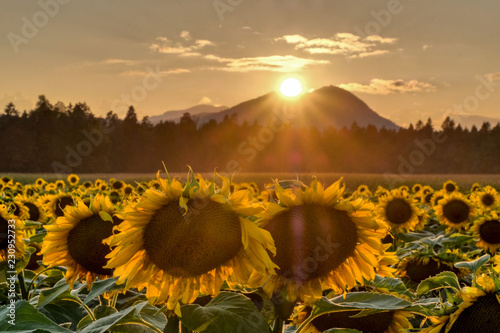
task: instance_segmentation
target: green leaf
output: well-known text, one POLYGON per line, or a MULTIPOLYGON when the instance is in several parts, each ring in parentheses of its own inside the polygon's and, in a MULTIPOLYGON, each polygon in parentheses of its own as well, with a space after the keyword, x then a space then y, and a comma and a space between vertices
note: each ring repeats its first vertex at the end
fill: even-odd
POLYGON ((103 221, 108 221, 113 223, 113 221, 112 216, 108 213, 104 211, 99 211, 99 215, 103 221))
POLYGON ((40 232, 36 234, 31 237, 30 238, 29 242, 32 243, 39 243, 41 244, 47 233, 45 229, 43 232, 40 232))
POLYGON ((19 301, 15 303, 15 326, 10 324, 11 317, 9 315, 12 311, 5 305, 0 308, 0 318, 3 318, 0 322, 0 331, 5 332, 13 331, 19 333, 33 333, 35 327, 39 332, 58 333, 71 333, 71 331, 56 324, 40 312, 26 301, 19 301))
POLYGON ((42 289, 40 293, 37 305, 37 308, 42 308, 56 299, 63 300, 61 299, 77 301, 80 304, 80 300, 71 293, 69 284, 64 280, 66 279, 62 279, 53 286, 55 287, 50 288, 42 289))
POLYGON ((354 329, 337 328, 333 328, 325 331, 322 333, 362 333, 364 332, 354 329))
POLYGON ((37 305, 38 308, 42 308, 49 303, 60 296, 66 293, 66 295, 71 295, 70 291, 70 287, 65 280, 66 279, 62 279, 58 281, 54 287, 46 289, 42 289, 40 293, 37 305))
MULTIPOLYGON (((154 332, 161 332, 161 330, 157 328, 152 324, 142 318, 141 313, 143 311, 145 312, 145 316, 149 316, 154 311, 155 313, 157 309, 151 309, 147 302, 141 302, 129 308, 103 317, 87 325, 88 320, 84 319, 79 323, 79 327, 84 327, 79 333, 103 333, 107 331, 116 332, 147 332, 145 333, 154 332)), ((166 322, 166 320, 163 314, 158 314, 153 321, 164 326, 166 322), (162 315, 164 320, 161 320, 162 315)))
POLYGON ((458 291, 460 290, 460 285, 457 277, 454 272, 446 271, 440 273, 435 276, 427 278, 420 283, 417 288, 417 296, 421 296, 429 292, 437 289, 448 288, 452 288, 458 291))
POLYGON ((125 310, 118 312, 97 320, 92 323, 81 330, 81 333, 104 333, 133 311, 136 310, 132 307, 125 310))
POLYGON ((229 292, 221 292, 204 307, 195 304, 181 305, 182 324, 190 330, 210 333, 241 332, 257 333, 262 332, 269 332, 269 328, 265 319, 250 299, 240 294, 229 292))
POLYGON ((112 291, 117 289, 121 289, 121 287, 116 284, 117 278, 110 278, 103 280, 94 282, 90 291, 84 301, 82 305, 84 305, 91 301, 93 299, 106 292, 112 291))
POLYGON ((343 295, 342 295, 329 299, 323 298, 316 303, 316 308, 322 308, 326 309, 328 308, 345 310, 352 309, 367 309, 390 310, 395 310, 404 308, 411 305, 411 302, 393 295, 368 292, 353 292, 345 294, 345 299, 343 295))
POLYGON ((73 301, 61 299, 57 299, 38 310, 45 315, 51 320, 60 325, 64 323, 71 323, 69 329, 76 329, 76 325, 87 313, 81 308, 79 303, 73 301))
POLYGON ((486 254, 473 261, 464 261, 455 263, 454 266, 458 268, 466 268, 472 271, 474 275, 478 269, 488 262, 490 258, 490 254, 486 254))

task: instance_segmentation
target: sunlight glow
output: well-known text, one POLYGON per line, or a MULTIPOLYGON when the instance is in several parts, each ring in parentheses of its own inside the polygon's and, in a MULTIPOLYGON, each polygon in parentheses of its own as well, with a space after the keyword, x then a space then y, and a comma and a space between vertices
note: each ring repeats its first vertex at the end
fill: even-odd
POLYGON ((281 94, 287 97, 293 97, 297 96, 303 92, 302 84, 301 83, 298 79, 294 78, 287 78, 282 82, 280 86, 280 90, 281 94))

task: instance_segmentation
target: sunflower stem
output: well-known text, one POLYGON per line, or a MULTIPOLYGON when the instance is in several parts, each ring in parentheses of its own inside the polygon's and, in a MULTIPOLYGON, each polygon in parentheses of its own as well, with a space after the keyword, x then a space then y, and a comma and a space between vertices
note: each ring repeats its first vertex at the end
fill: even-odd
POLYGON ((81 306, 85 309, 92 321, 96 321, 97 320, 92 310, 85 304, 81 304, 81 306))
POLYGON ((39 276, 50 268, 51 267, 47 267, 38 273, 32 278, 27 290, 29 296, 29 293, 32 287, 33 287, 36 280, 39 276))
POLYGON ((28 294, 26 288, 24 276, 24 271, 23 271, 18 274, 18 280, 22 299, 27 300, 29 299, 28 294))
POLYGON ((110 306, 114 308, 116 308, 117 299, 118 297, 118 293, 115 293, 111 299, 110 302, 110 306))
POLYGON ((282 318, 278 316, 278 318, 276 318, 274 324, 273 333, 282 333, 283 331, 284 324, 284 320, 280 319, 282 318))

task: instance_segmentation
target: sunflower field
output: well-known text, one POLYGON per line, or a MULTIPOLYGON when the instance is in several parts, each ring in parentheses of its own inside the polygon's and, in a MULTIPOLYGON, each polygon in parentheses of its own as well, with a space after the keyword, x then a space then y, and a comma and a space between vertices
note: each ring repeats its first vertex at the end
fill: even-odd
POLYGON ((438 188, 423 184, 393 188, 360 186, 348 191, 342 178, 330 185, 315 179, 308 185, 298 180, 275 180, 267 184, 239 183, 216 173, 204 178, 190 169, 185 180, 160 172, 148 182, 128 183, 118 179, 83 181, 75 173, 51 183, 39 177, 33 184, 22 184, 9 177, 0 177, 0 332, 100 333, 109 332, 145 333, 226 332, 273 333, 340 332, 391 333, 402 332, 453 333, 472 332, 487 333, 500 332, 500 197, 495 188, 485 184, 475 184, 470 188, 460 188, 451 179, 438 188))

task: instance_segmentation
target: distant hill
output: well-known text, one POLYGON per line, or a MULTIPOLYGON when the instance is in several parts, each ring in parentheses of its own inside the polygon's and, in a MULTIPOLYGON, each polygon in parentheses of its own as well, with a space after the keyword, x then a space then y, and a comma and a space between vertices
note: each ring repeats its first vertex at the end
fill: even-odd
POLYGON ((182 110, 178 110, 166 111, 161 115, 151 116, 149 119, 152 124, 156 124, 162 121, 179 121, 183 114, 187 112, 191 114, 191 116, 197 116, 205 114, 210 114, 219 112, 228 108, 227 106, 216 106, 205 104, 202 104, 195 106, 182 110))
POLYGON ((218 113, 201 115, 198 120, 203 123, 213 119, 219 122, 226 116, 235 117, 238 123, 245 121, 251 124, 256 121, 261 124, 266 125, 273 115, 282 112, 286 114, 292 125, 303 126, 314 126, 320 130, 330 126, 337 128, 350 127, 355 121, 361 128, 371 124, 379 128, 398 129, 398 125, 387 119, 382 117, 372 110, 360 99, 348 91, 334 86, 327 86, 304 94, 296 98, 285 100, 278 93, 274 92, 244 102, 218 113))
POLYGON ((492 127, 493 127, 498 123, 500 122, 500 118, 494 118, 477 115, 469 115, 451 114, 450 117, 457 124, 461 124, 462 128, 466 128, 470 129, 475 125, 479 130, 484 122, 489 122, 491 126, 492 127))

